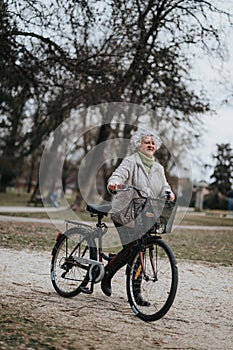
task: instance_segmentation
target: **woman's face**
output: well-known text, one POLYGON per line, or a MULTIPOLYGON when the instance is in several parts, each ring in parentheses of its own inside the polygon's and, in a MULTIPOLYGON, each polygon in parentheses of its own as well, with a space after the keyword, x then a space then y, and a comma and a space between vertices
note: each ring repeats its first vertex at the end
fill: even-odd
POLYGON ((147 157, 152 158, 156 150, 156 147, 155 142, 152 136, 147 136, 142 139, 141 144, 139 148, 139 151, 147 156, 147 157))

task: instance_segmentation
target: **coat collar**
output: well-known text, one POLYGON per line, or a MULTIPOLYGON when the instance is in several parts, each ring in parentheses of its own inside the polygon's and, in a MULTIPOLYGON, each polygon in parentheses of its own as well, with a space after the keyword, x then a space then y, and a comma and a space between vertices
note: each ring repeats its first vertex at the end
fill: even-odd
POLYGON ((154 162, 149 173, 150 174, 148 174, 142 161, 140 156, 137 152, 133 155, 135 156, 135 160, 137 164, 141 169, 142 167, 142 169, 147 177, 153 172, 157 171, 158 169, 158 164, 156 160, 154 162))

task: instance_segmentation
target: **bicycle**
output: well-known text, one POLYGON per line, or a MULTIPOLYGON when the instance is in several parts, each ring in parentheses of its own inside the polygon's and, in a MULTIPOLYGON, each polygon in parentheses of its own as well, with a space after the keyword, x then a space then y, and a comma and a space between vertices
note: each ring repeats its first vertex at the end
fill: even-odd
MULTIPOLYGON (((169 201, 169 193, 165 199, 154 199, 142 195, 143 191, 134 186, 122 186, 117 190, 135 190, 138 195, 134 200, 133 213, 139 236, 133 243, 132 253, 126 268, 126 289, 129 303, 134 313, 142 320, 148 322, 154 321, 163 317, 168 311, 172 305, 177 291, 178 281, 178 271, 175 257, 170 247, 161 239, 161 234, 165 233, 170 230, 171 226, 167 229, 171 212, 174 220, 175 203, 169 201), (135 291, 136 288, 140 288, 140 292, 144 299, 148 301, 147 306, 140 305, 136 300, 135 291)), ((53 286, 57 293, 64 297, 72 297, 81 293, 92 294, 94 290, 94 285, 103 279, 105 272, 105 266, 104 261, 110 261, 112 257, 104 253, 102 246, 102 239, 108 228, 106 224, 102 220, 111 211, 111 205, 87 205, 86 209, 92 216, 97 217, 96 227, 75 221, 66 220, 66 229, 64 233, 58 233, 55 245, 52 251, 51 270, 51 279, 53 286), (69 224, 74 226, 69 228, 69 224)))

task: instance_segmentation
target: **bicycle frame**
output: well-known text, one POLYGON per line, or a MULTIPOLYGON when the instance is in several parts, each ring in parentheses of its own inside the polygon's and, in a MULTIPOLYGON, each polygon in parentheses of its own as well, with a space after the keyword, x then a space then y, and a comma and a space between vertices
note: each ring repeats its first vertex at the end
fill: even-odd
POLYGON ((98 253, 99 261, 102 262, 103 262, 103 260, 109 261, 112 259, 106 255, 103 251, 103 235, 107 232, 108 228, 106 224, 102 222, 103 215, 101 214, 96 214, 98 219, 96 226, 97 236, 98 234, 98 253), (104 227, 105 233, 103 230, 104 227))
MULTIPOLYGON (((89 278, 91 282, 91 289, 85 288, 83 290, 84 293, 91 293, 93 290, 93 284, 99 282, 103 278, 104 274, 104 260, 108 262, 112 259, 104 253, 103 248, 103 235, 108 231, 108 227, 102 220, 105 214, 103 213, 95 207, 88 206, 91 217, 97 217, 97 221, 95 230, 91 225, 89 225, 79 222, 72 221, 70 220, 66 220, 66 230, 68 229, 68 225, 71 224, 76 226, 79 228, 86 230, 96 238, 98 239, 97 249, 98 253, 98 257, 97 260, 89 259, 80 257, 74 259, 77 264, 81 265, 89 264, 89 278), (99 269, 99 277, 93 277, 92 272, 94 268, 99 269)), ((139 253, 141 269, 142 274, 146 279, 146 273, 144 264, 143 249, 143 239, 150 235, 150 233, 156 233, 153 231, 148 231, 143 235, 136 240, 138 244, 139 248, 139 253)), ((142 195, 141 190, 133 186, 120 186, 118 191, 126 191, 132 189, 136 190, 140 198, 147 200, 151 198, 142 195)), ((150 255, 151 266, 154 274, 155 281, 156 279, 156 270, 153 259, 150 255)), ((72 250, 77 249, 78 245, 72 250)), ((159 240, 160 236, 157 236, 159 240)))
MULTIPOLYGON (((129 303, 136 316, 145 321, 153 321, 163 317, 172 305, 177 290, 178 276, 175 258, 173 252, 160 237, 160 230, 161 221, 158 220, 158 224, 154 230, 137 230, 138 237, 134 239, 130 245, 131 253, 127 256, 126 275, 126 289, 129 303)), ((110 209, 110 205, 91 205, 86 208, 91 216, 97 218, 95 226, 85 224, 85 223, 68 220, 65 221, 66 227, 66 232, 58 234, 55 245, 52 251, 51 270, 51 281, 56 291, 61 295, 65 297, 73 297, 80 293, 91 294, 94 290, 94 285, 104 279, 106 270, 104 261, 108 262, 114 258, 104 252, 103 245, 103 236, 107 232, 108 228, 102 219, 106 216, 110 209)), ((118 255, 116 262, 119 261, 121 255, 118 255)), ((158 216, 155 216, 157 225, 157 220, 158 216)), ((114 267, 114 260, 112 264, 114 267)))

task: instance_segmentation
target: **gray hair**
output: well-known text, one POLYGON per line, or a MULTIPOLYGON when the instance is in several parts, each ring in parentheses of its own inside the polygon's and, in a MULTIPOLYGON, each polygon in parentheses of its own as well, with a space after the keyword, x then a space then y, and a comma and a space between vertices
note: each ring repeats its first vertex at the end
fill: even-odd
POLYGON ((131 146, 134 151, 138 149, 140 147, 141 143, 142 140, 147 136, 152 136, 155 142, 156 146, 156 150, 158 150, 160 147, 162 143, 161 139, 159 137, 155 132, 146 130, 142 130, 138 131, 132 136, 131 141, 131 146))

